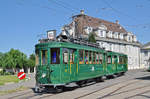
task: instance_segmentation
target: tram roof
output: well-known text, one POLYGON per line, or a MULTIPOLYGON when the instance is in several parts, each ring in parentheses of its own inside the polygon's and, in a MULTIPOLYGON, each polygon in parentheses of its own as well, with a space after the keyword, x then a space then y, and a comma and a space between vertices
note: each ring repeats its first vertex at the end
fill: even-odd
POLYGON ((97 48, 89 46, 76 44, 69 42, 64 42, 50 41, 52 42, 40 43, 35 45, 36 49, 40 49, 49 48, 60 48, 61 47, 68 48, 81 49, 94 51, 105 52, 107 52, 105 50, 101 48, 97 48))

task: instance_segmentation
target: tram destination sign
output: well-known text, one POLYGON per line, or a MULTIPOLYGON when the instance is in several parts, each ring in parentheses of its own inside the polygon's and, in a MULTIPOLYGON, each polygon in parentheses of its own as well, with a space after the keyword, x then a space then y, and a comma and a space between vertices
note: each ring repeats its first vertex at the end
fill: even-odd
POLYGON ((51 40, 55 40, 56 38, 56 30, 50 30, 48 31, 47 32, 47 38, 51 40))

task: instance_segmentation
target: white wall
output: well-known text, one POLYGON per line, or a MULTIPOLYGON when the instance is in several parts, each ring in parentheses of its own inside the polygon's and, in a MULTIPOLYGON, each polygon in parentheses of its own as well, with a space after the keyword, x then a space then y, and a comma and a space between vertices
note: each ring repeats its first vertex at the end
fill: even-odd
MULTIPOLYGON (((103 42, 103 46, 104 46, 106 50, 111 50, 111 51, 123 53, 128 55, 128 69, 139 69, 140 67, 140 62, 139 64, 140 60, 140 48, 136 46, 130 45, 121 44, 117 43, 103 42)), ((98 42, 101 43, 101 41, 98 42)))

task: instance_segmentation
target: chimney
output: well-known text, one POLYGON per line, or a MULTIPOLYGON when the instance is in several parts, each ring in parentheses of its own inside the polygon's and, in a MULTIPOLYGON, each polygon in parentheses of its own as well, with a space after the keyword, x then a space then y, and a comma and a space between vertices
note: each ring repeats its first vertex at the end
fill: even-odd
POLYGON ((80 10, 80 14, 84 15, 84 10, 80 10))
POLYGON ((116 20, 116 24, 119 24, 119 22, 120 21, 116 20))

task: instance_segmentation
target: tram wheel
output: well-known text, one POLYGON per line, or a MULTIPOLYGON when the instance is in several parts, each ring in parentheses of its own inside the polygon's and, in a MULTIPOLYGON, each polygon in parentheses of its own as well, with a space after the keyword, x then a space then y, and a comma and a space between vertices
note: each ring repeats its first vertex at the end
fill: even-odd
POLYGON ((63 92, 64 87, 62 86, 56 86, 55 89, 57 93, 63 92))

